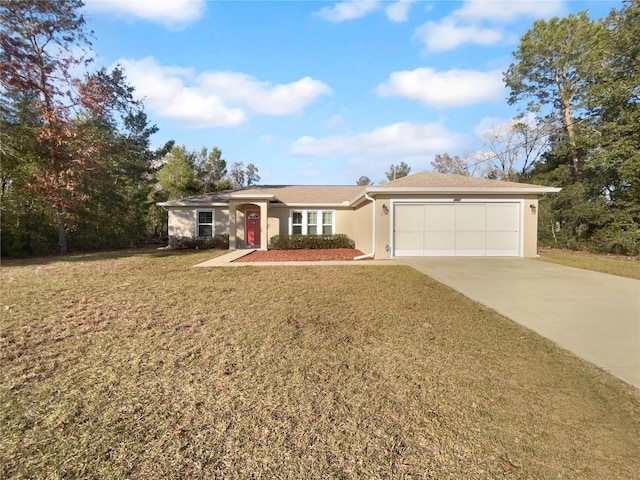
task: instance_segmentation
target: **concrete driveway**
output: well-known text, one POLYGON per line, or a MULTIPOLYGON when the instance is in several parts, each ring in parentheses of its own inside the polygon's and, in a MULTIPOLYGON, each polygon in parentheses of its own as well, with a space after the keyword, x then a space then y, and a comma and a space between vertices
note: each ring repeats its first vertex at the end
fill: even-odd
POLYGON ((640 388, 640 281, 523 258, 428 258, 408 257, 395 259, 399 263, 406 264, 540 334, 625 381, 640 388))

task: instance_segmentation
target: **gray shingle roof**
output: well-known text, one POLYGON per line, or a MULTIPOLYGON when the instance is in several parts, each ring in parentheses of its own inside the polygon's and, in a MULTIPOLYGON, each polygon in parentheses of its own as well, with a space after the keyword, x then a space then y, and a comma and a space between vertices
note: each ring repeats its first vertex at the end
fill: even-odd
POLYGON ((231 199, 249 199, 257 197, 271 197, 269 201, 292 205, 334 205, 349 204, 369 190, 378 193, 387 189, 392 191, 397 188, 399 192, 414 189, 441 189, 454 190, 458 188, 467 192, 475 190, 490 190, 498 193, 502 189, 506 191, 525 190, 529 193, 542 193, 558 190, 552 188, 522 183, 494 180, 424 171, 375 186, 285 185, 275 185, 253 186, 232 190, 202 194, 162 203, 163 206, 174 206, 209 205, 219 203, 226 204, 231 199))
POLYGON ((414 187, 418 188, 423 187, 463 187, 467 188, 471 187, 490 188, 529 188, 536 187, 535 185, 497 180, 493 180, 467 176, 426 171, 418 173, 381 184, 379 187, 414 187))

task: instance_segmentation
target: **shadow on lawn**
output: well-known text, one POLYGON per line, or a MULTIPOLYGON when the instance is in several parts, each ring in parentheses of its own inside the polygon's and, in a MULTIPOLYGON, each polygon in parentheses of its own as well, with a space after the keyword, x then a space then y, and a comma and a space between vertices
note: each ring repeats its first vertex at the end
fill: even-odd
MULTIPOLYGON (((108 260, 108 259, 131 258, 143 256, 149 258, 160 258, 180 256, 187 256, 202 253, 202 250, 184 249, 172 249, 140 247, 142 248, 131 248, 127 249, 85 253, 71 253, 67 255, 53 255, 41 257, 21 258, 9 258, 3 257, 1 263, 1 267, 21 267, 31 265, 48 265, 67 262, 86 262, 108 260)), ((224 252, 219 250, 211 250, 212 252, 224 252)))

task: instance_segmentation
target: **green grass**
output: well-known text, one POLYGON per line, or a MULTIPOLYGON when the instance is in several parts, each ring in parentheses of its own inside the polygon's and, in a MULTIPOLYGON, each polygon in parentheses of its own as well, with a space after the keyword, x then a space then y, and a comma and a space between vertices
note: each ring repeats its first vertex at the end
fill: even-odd
POLYGON ((634 478, 640 470, 640 399, 639 392, 527 330, 409 268, 400 266, 189 268, 217 254, 217 252, 126 252, 44 260, 3 262, 0 275, 2 281, 0 478, 427 478, 450 479, 634 478))
POLYGON ((600 255, 583 252, 576 252, 568 250, 550 249, 541 249, 539 260, 551 263, 600 272, 618 276, 631 278, 640 280, 640 258, 634 257, 612 256, 600 255))

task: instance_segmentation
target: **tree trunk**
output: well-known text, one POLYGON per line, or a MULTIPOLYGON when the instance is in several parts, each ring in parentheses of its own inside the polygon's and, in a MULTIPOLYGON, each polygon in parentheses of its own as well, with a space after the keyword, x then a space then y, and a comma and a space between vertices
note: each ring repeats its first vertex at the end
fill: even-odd
POLYGON ((571 106, 568 100, 564 99, 562 100, 564 113, 564 122, 571 148, 572 163, 577 181, 582 181, 582 167, 580 159, 577 152, 577 146, 575 138, 575 134, 573 126, 573 122, 571 110, 571 106))
POLYGON ((57 211, 58 235, 58 242, 61 255, 66 255, 68 252, 67 242, 66 235, 66 214, 62 206, 58 205, 56 209, 57 211))

